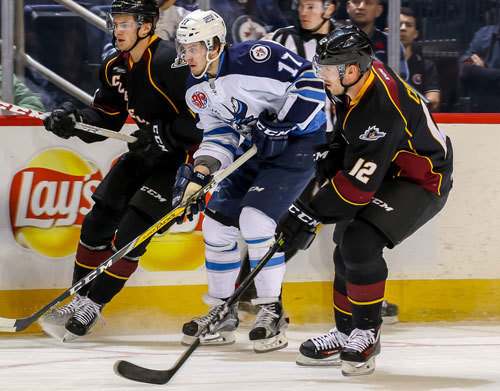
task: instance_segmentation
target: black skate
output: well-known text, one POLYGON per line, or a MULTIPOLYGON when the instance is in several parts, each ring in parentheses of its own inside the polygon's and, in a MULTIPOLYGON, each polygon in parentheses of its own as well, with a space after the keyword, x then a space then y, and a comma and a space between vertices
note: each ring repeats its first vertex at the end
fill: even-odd
POLYGON ((398 322, 398 317, 399 309, 397 305, 393 303, 390 303, 385 300, 383 300, 382 304, 382 308, 381 312, 384 324, 394 324, 398 322))
POLYGON ((349 336, 345 348, 340 354, 342 365, 342 372, 344 376, 354 376, 370 374, 375 371, 375 357, 379 354, 381 349, 380 340, 380 326, 374 329, 365 330, 359 329, 354 329, 349 336))
POLYGON ((203 299, 205 303, 212 306, 209 312, 205 315, 194 319, 184 324, 182 331, 184 335, 180 343, 186 345, 190 345, 200 336, 200 345, 227 345, 235 342, 235 331, 239 325, 238 312, 238 303, 233 304, 226 313, 221 315, 221 311, 223 311, 225 306, 225 301, 221 299, 215 298, 204 294, 203 299), (204 334, 199 335, 206 326, 214 322, 215 319, 220 320, 204 334))
POLYGON ((288 344, 288 340, 284 333, 288 325, 288 318, 285 317, 285 313, 280 302, 276 301, 269 302, 269 299, 259 298, 252 300, 252 304, 257 305, 261 308, 260 309, 256 317, 255 321, 249 334, 249 339, 254 342, 254 351, 257 353, 263 353, 285 348, 288 344))
POLYGON ((346 344, 348 337, 349 336, 341 332, 337 328, 333 328, 326 334, 322 336, 309 339, 301 344, 299 350, 301 354, 296 360, 296 364, 302 366, 341 366, 340 353, 346 344))
POLYGON ((46 313, 39 321, 39 323, 44 333, 58 340, 63 340, 66 331, 64 327, 66 323, 74 314, 79 304, 84 297, 76 293, 71 301, 67 304, 58 308, 55 308, 46 313))
POLYGON ((64 337, 63 341, 68 342, 85 335, 88 334, 98 319, 102 328, 104 325, 104 321, 101 315, 101 312, 104 305, 96 303, 87 297, 83 297, 78 306, 74 314, 66 323, 65 327, 67 331, 64 337))

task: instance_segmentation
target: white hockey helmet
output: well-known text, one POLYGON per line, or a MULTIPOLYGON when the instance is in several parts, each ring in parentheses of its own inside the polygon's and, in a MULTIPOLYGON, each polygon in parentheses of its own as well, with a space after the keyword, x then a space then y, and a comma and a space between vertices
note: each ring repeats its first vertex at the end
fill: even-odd
POLYGON ((212 10, 205 11, 198 9, 187 15, 180 23, 177 30, 177 41, 182 44, 194 43, 199 41, 204 42, 209 52, 214 49, 214 37, 218 38, 222 46, 226 43, 226 25, 222 17, 212 10))

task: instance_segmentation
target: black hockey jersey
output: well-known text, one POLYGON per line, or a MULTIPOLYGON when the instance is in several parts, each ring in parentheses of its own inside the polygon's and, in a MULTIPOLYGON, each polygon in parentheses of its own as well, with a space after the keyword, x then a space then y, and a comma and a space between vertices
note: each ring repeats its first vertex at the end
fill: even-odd
POLYGON ((342 107, 337 106, 337 113, 341 134, 347 142, 344 161, 344 169, 338 172, 331 181, 334 191, 320 192, 316 195, 326 199, 315 201, 315 205, 328 205, 329 219, 336 221, 353 216, 362 207, 368 204, 383 181, 401 179, 413 181, 429 191, 438 195, 447 194, 452 186, 452 167, 453 157, 451 141, 438 127, 426 106, 413 89, 392 71, 379 62, 374 62, 370 70, 369 77, 354 100, 347 99, 342 107))
MULTIPOLYGON (((176 57, 176 52, 174 43, 162 40, 154 34, 140 61, 134 63, 129 53, 113 52, 103 62, 100 69, 100 87, 95 91, 92 107, 79 111, 84 121, 93 125, 117 131, 121 129, 129 114, 139 126, 159 120, 163 123, 169 123, 172 134, 181 149, 188 149, 197 144, 201 141, 201 132, 196 128, 194 115, 188 108, 184 100, 185 84, 189 71, 189 67, 170 68, 176 57)), ((102 137, 89 134, 80 138, 87 142, 100 141, 102 137)))

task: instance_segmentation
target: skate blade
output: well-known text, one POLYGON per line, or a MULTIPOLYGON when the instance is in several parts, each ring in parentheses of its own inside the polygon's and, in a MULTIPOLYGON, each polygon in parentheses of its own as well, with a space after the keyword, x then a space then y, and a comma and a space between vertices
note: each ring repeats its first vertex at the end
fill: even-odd
POLYGON ((375 358, 371 356, 366 362, 360 363, 361 362, 342 361, 342 374, 345 376, 358 376, 372 374, 375 370, 375 358))
POLYGON ((275 336, 266 339, 256 340, 253 341, 253 346, 255 353, 265 353, 285 348, 288 346, 288 342, 287 338, 285 334, 281 332, 275 336))
MULTIPOLYGON (((200 345, 204 346, 211 345, 227 345, 234 344, 236 340, 235 333, 233 332, 222 332, 220 333, 208 334, 200 338, 200 345)), ((181 341, 182 345, 188 346, 192 345, 197 338, 192 336, 184 335, 181 341)))
POLYGON ((66 343, 72 342, 81 337, 67 330, 64 331, 66 331, 63 338, 63 342, 66 343))
POLYGON ((385 325, 389 325, 398 323, 398 317, 397 315, 395 316, 386 316, 382 317, 384 326, 385 325))
POLYGON ((321 359, 315 359, 307 357, 301 354, 296 358, 296 364, 300 366, 333 366, 337 367, 341 366, 340 354, 338 353, 327 358, 321 359))

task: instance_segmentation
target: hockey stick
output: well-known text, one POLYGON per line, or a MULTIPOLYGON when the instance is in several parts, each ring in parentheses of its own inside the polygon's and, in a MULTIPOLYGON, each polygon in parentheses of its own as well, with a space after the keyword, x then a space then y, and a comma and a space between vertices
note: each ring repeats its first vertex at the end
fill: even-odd
POLYGON ((117 361, 114 365, 114 372, 120 376, 138 382, 156 384, 166 384, 179 370, 186 361, 201 343, 200 337, 209 331, 210 326, 216 325, 218 320, 218 314, 229 310, 229 307, 236 302, 262 269, 272 257, 280 249, 284 242, 281 235, 252 271, 246 277, 226 302, 222 310, 215 314, 210 322, 200 330, 196 339, 182 354, 172 367, 166 370, 157 370, 145 368, 124 360, 117 361))
MULTIPOLYGON (((80 122, 76 122, 75 128, 81 130, 85 132, 91 133, 123 141, 130 142, 134 142, 138 138, 106 129, 91 125, 80 122)), ((19 114, 25 115, 43 120, 47 117, 47 114, 27 108, 0 101, 0 109, 6 110, 14 113, 19 114)))
POLYGON ((175 223, 176 218, 181 217, 184 213, 187 206, 200 197, 213 189, 224 179, 232 173, 248 160, 256 153, 257 149, 254 144, 250 149, 241 156, 226 168, 215 174, 210 182, 195 193, 184 203, 172 210, 144 232, 115 253, 95 269, 93 270, 56 298, 34 314, 28 317, 16 319, 0 317, 0 331, 7 332, 16 332, 24 330, 51 309, 76 292, 99 275, 133 249, 164 227, 169 228, 175 223))

